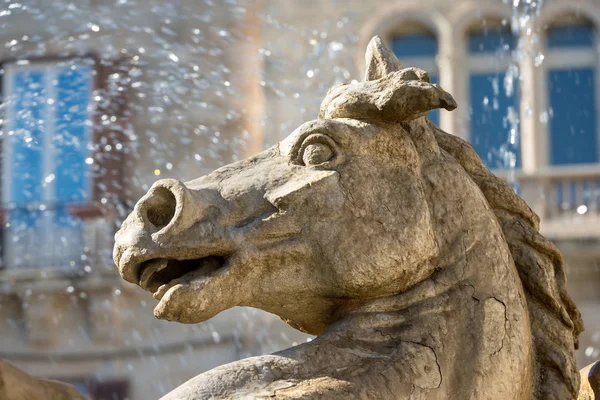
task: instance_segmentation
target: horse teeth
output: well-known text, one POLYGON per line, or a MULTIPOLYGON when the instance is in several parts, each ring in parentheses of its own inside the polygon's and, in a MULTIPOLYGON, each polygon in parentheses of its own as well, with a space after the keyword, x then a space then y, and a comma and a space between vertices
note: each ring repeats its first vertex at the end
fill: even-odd
POLYGON ((164 295, 168 290, 171 286, 167 283, 160 286, 157 291, 153 294, 153 296, 156 300, 160 301, 164 295))
POLYGON ((156 260, 151 260, 145 263, 143 269, 141 273, 139 284, 142 288, 147 289, 148 285, 150 282, 153 275, 157 272, 163 269, 167 266, 168 260, 164 259, 154 259, 156 260))

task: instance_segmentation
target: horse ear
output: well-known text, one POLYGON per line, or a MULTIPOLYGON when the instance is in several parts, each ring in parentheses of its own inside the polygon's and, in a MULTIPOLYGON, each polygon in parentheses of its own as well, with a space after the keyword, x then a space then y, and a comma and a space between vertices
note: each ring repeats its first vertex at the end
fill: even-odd
POLYGON ((355 83, 335 86, 328 92, 320 107, 319 117, 324 119, 349 118, 385 121, 395 123, 407 121, 426 115, 428 111, 438 108, 452 110, 457 107, 455 100, 437 84, 432 84, 428 74, 423 70, 416 68, 403 68, 393 52, 387 48, 379 37, 375 36, 369 43, 366 53, 366 72, 364 81, 355 83))
POLYGON ((386 47, 379 36, 374 36, 368 44, 365 55, 366 68, 364 80, 367 81, 379 79, 393 72, 401 70, 403 68, 400 62, 392 51, 386 47))

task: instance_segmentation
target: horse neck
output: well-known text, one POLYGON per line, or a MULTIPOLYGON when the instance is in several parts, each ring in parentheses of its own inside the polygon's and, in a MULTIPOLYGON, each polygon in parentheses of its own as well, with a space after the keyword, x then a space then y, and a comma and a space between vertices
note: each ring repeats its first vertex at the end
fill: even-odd
POLYGON ((486 231, 482 230, 465 235, 464 240, 459 240, 449 249, 454 255, 440 258, 437 270, 427 279, 396 295, 368 300, 347 314, 325 332, 321 339, 345 337, 355 343, 359 340, 365 347, 387 355, 391 347, 401 348, 402 344, 409 343, 427 347, 433 351, 442 376, 442 391, 456 394, 456 398, 469 398, 495 383, 486 378, 500 372, 497 379, 514 380, 514 385, 503 386, 505 398, 528 398, 531 392, 530 380, 532 367, 529 322, 526 303, 519 277, 498 224, 493 220, 486 231), (457 366, 457 360, 463 360, 469 367, 461 368, 457 366), (491 354, 495 357, 492 363, 491 354))
MULTIPOLYGON (((486 198, 476 183, 458 161, 437 146, 436 140, 425 118, 421 118, 411 122, 407 129, 413 133, 413 140, 422 158, 423 189, 428 202, 432 228, 438 247, 437 259, 423 261, 435 266, 434 273, 423 281, 416 283, 409 289, 388 297, 364 300, 361 304, 350 304, 349 319, 359 320, 374 315, 387 315, 374 324, 380 323, 403 326, 407 325, 418 326, 419 322, 438 319, 450 311, 453 315, 453 320, 464 319, 464 323, 476 322, 485 316, 466 312, 466 302, 493 300, 496 304, 491 307, 506 308, 518 298, 519 309, 526 307, 521 282, 499 223, 486 198)), ((428 326, 433 329, 434 324, 428 326)))
POLYGON ((483 195, 471 179, 450 179, 442 174, 460 174, 461 167, 455 163, 446 168, 432 172, 441 182, 450 182, 453 190, 441 184, 433 185, 429 191, 432 226, 438 245, 438 255, 436 259, 423 262, 434 265, 434 273, 424 280, 415 284, 407 290, 387 297, 366 300, 359 305, 351 305, 355 314, 360 315, 388 313, 422 319, 429 315, 443 314, 448 307, 459 307, 465 296, 474 299, 483 299, 497 297, 502 301, 504 291, 520 290, 521 284, 513 260, 499 224, 483 195), (453 167, 458 169, 452 172, 453 167))
MULTIPOLYGON (((372 320, 374 325, 366 324, 365 329, 371 326, 384 329, 407 325, 438 318, 449 311, 455 311, 464 306, 464 298, 469 298, 476 302, 488 298, 495 298, 502 303, 502 292, 511 291, 509 286, 518 291, 518 277, 505 244, 498 241, 487 241, 489 235, 484 235, 476 242, 467 247, 465 243, 456 243, 456 251, 460 250, 463 254, 451 256, 452 265, 438 265, 435 272, 428 278, 403 292, 390 296, 366 300, 362 304, 354 306, 352 311, 347 313, 346 318, 352 320, 372 320), (515 277, 509 282, 504 282, 507 275, 515 277), (495 252, 502 257, 492 256, 495 252)), ((460 314, 453 314, 458 318, 460 314)))

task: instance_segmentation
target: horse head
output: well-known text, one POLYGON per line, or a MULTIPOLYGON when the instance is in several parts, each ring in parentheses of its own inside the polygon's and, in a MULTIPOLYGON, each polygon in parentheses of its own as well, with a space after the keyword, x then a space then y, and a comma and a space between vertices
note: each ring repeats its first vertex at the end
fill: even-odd
POLYGON ((307 390, 337 390, 341 396, 358 388, 377 388, 370 395, 388 393, 390 398, 419 391, 421 398, 482 398, 481 391, 493 386, 494 398, 573 398, 580 385, 573 354, 582 325, 578 311, 566 293, 563 263, 559 252, 539 232, 539 219, 510 187, 490 173, 468 143, 439 129, 426 118, 427 112, 437 108, 454 109, 457 103, 419 68, 404 68, 376 36, 367 47, 365 81, 332 87, 321 105, 318 119, 304 123, 277 145, 251 158, 222 167, 201 178, 184 183, 170 179, 157 181, 137 204, 116 235, 114 258, 123 278, 153 293, 159 302, 153 313, 159 318, 187 323, 202 322, 233 306, 251 306, 274 313, 299 330, 320 335, 314 342, 289 349, 283 358, 261 359, 255 362, 278 373, 241 378, 239 372, 254 369, 240 366, 229 380, 214 376, 228 373, 232 367, 200 376, 195 396, 174 398, 201 398, 236 392, 235 386, 259 379, 266 385, 283 376, 308 380, 326 378, 307 390), (350 365, 369 366, 360 383, 353 381, 359 374, 338 375, 350 365), (472 363, 467 370, 456 367, 457 356, 472 363), (209 388, 230 381, 230 388, 209 388), (364 352, 347 348, 360 345, 364 352))
MULTIPOLYGON (((159 180, 137 204, 116 235, 115 260, 124 278, 153 293, 160 302, 155 311, 156 317, 188 323, 201 322, 228 308, 240 305, 257 307, 277 314, 294 326, 316 335, 333 322, 336 309, 354 299, 392 294, 404 290, 432 272, 421 265, 438 254, 420 172, 422 160, 409 132, 397 123, 417 118, 437 107, 452 109, 457 106, 450 95, 431 82, 424 71, 392 64, 385 70, 368 71, 368 80, 359 84, 338 86, 331 90, 322 105, 320 118, 303 124, 277 145, 249 159, 225 166, 204 177, 185 183, 169 179, 159 180)), ((381 58, 380 42, 373 41, 369 58, 381 58)), ((384 62, 372 63, 381 70, 384 62)))

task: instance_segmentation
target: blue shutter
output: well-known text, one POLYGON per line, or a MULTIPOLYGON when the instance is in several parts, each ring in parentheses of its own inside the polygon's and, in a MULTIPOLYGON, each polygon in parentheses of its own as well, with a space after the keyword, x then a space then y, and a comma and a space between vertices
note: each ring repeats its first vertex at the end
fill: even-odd
POLYGON ((514 49, 516 41, 515 37, 508 29, 491 29, 487 31, 480 31, 469 33, 468 43, 469 53, 471 54, 486 53, 492 53, 508 51, 514 49))
POLYGON ((400 60, 402 62, 402 58, 423 57, 435 57, 438 52, 438 45, 436 36, 431 33, 420 33, 416 34, 405 34, 394 37, 391 44, 392 50, 400 60))
POLYGON ((553 49, 585 47, 592 48, 594 45, 594 28, 592 24, 582 24, 580 25, 554 26, 547 29, 547 47, 553 49))
POLYGON ((44 162, 44 116, 47 98, 45 76, 42 71, 30 70, 16 70, 12 76, 12 80, 9 84, 12 89, 11 98, 12 102, 10 128, 14 132, 10 140, 10 168, 11 176, 4 178, 10 180, 10 192, 5 194, 4 202, 14 205, 14 210, 10 212, 9 220, 14 229, 19 230, 36 226, 38 212, 30 212, 25 208, 32 203, 40 203, 43 199, 42 187, 44 162))
POLYGON ((471 74, 469 82, 470 86, 470 104, 472 112, 470 124, 471 143, 488 168, 508 168, 510 164, 511 152, 516 156, 516 167, 521 167, 520 146, 518 140, 514 144, 510 144, 511 125, 508 119, 508 110, 510 106, 518 113, 518 102, 515 94, 518 90, 518 82, 514 82, 515 87, 513 92, 509 97, 506 93, 503 83, 505 77, 505 73, 485 73, 481 74, 471 74))
MULTIPOLYGON (((512 93, 507 94, 504 85, 506 75, 504 67, 494 71, 471 73, 469 78, 470 124, 470 140, 478 154, 488 168, 510 168, 514 164, 518 169, 521 165, 520 142, 520 135, 518 131, 514 136, 511 132, 512 127, 509 118, 509 109, 514 110, 515 118, 520 118, 519 111, 518 80, 514 79, 512 93)), ((506 62, 506 58, 515 47, 516 39, 510 30, 503 27, 494 27, 483 31, 469 32, 468 43, 469 54, 473 56, 497 57, 498 61, 506 62)))
MULTIPOLYGON (((560 165, 598 162, 598 148, 596 108, 596 65, 587 63, 571 68, 560 68, 550 69, 547 76, 550 117, 548 129, 551 165, 560 165)), ((563 26, 554 26, 547 29, 547 47, 558 55, 561 50, 583 50, 595 54, 594 44, 595 40, 595 32, 592 23, 563 26)))
POLYGON ((552 70, 548 72, 548 81, 551 115, 549 126, 550 144, 550 164, 559 165, 598 162, 597 146, 597 131, 595 87, 595 68, 578 68, 566 70, 552 70))
POLYGON ((90 66, 57 64, 58 65, 25 66, 11 65, 3 80, 10 100, 8 112, 7 127, 14 134, 8 135, 3 149, 6 153, 4 177, 7 191, 3 192, 3 202, 10 206, 8 223, 4 239, 4 255, 7 267, 39 267, 68 268, 78 265, 83 247, 83 224, 78 218, 71 216, 67 208, 67 204, 89 201, 91 196, 89 165, 87 164, 89 135, 89 106, 91 91, 92 70, 90 66))
MULTIPOLYGON (((91 77, 91 67, 82 65, 66 68, 62 68, 57 71, 56 86, 55 90, 57 99, 55 114, 55 128, 52 138, 55 161, 55 187, 54 200, 57 204, 82 203, 90 200, 90 167, 86 162, 89 152, 87 147, 89 140, 88 134, 89 114, 88 108, 90 99, 91 77)), ((79 220, 70 216, 67 209, 59 207, 56 222, 60 225, 76 226, 80 224, 79 220)))
POLYGON ((39 246, 43 224, 42 217, 43 212, 38 208, 43 199, 43 187, 44 159, 46 144, 45 139, 47 94, 46 90, 47 78, 43 70, 30 68, 23 69, 11 69, 5 72, 4 81, 8 103, 6 129, 3 148, 5 152, 4 175, 5 189, 2 200, 9 208, 7 224, 3 236, 3 264, 9 267, 16 266, 30 265, 36 256, 32 255, 36 245, 39 246))

